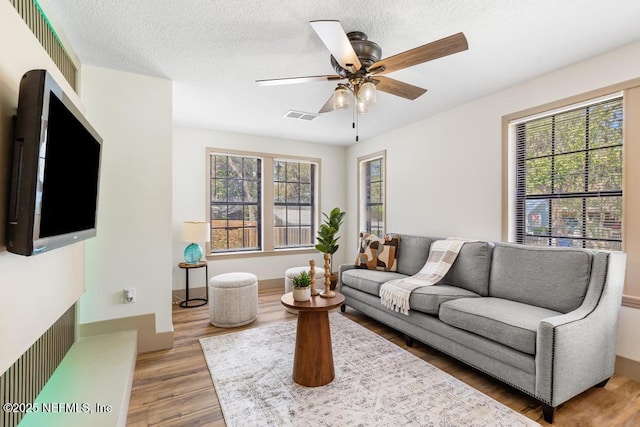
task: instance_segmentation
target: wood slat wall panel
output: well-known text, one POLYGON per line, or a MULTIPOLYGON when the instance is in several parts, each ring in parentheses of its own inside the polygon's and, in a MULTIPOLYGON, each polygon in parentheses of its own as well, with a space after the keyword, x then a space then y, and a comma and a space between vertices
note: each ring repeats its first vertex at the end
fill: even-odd
MULTIPOLYGON (((73 305, 0 377, 0 403, 29 404, 33 402, 75 341, 75 305, 73 305)), ((1 410, 0 415, 0 426, 7 427, 16 427, 24 415, 23 411, 11 411, 1 410)))
POLYGON ((34 0, 9 0, 39 41, 43 47, 60 70, 73 89, 77 92, 77 69, 71 58, 67 53, 47 21, 39 9, 34 0))

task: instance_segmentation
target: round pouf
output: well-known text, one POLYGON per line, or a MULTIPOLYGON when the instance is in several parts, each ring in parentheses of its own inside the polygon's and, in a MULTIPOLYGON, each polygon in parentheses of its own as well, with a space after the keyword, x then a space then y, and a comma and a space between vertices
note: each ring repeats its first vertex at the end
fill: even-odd
POLYGON ((211 278, 209 284, 210 299, 209 304, 209 309, 210 323, 215 326, 220 327, 235 327, 245 325, 254 321, 257 316, 258 286, 257 278, 254 274, 241 272, 234 272, 217 275, 211 278))
MULTIPOLYGON (((304 271, 310 271, 310 266, 303 266, 301 267, 294 267, 290 268, 285 271, 285 293, 292 292, 292 286, 293 278, 299 274, 304 271)), ((315 267, 316 285, 316 289, 320 291, 324 290, 324 274, 325 270, 321 267, 315 267)), ((286 308, 285 309, 289 312, 293 314, 297 314, 297 310, 286 308)))

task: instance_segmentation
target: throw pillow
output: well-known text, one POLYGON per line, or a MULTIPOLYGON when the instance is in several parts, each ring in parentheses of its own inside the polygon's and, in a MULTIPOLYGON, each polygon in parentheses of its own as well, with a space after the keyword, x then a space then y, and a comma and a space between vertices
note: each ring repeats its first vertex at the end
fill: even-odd
POLYGON ((397 254, 399 243, 399 237, 385 236, 383 239, 368 233, 361 232, 359 250, 354 267, 374 270, 389 271, 396 271, 397 265, 397 254))

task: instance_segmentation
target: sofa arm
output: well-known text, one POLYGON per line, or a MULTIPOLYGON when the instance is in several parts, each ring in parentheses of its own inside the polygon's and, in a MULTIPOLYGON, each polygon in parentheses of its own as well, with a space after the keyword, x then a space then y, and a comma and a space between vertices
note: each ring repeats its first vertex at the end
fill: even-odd
POLYGON ((536 356, 536 397, 553 407, 557 406, 582 392, 612 376, 614 372, 618 317, 620 309, 625 270, 626 255, 621 253, 599 253, 594 254, 591 277, 588 290, 582 305, 574 311, 542 320, 538 326, 536 356))
POLYGON ((340 291, 342 287, 342 273, 345 271, 356 268, 354 264, 341 264, 340 266, 339 264, 338 280, 337 287, 336 285, 336 290, 340 291))

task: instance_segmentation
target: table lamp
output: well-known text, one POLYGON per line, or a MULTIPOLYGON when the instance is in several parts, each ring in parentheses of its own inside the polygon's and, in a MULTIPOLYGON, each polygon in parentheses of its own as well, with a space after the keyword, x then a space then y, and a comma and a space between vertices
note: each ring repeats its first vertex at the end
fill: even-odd
POLYGON ((200 221, 186 221, 182 224, 181 233, 181 240, 185 242, 190 242, 190 244, 185 248, 184 253, 185 262, 189 264, 195 264, 199 263, 203 256, 203 248, 197 243, 204 242, 210 242, 210 227, 208 222, 200 221))

